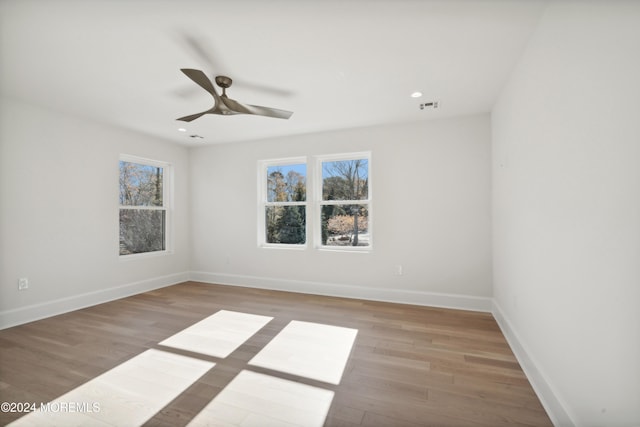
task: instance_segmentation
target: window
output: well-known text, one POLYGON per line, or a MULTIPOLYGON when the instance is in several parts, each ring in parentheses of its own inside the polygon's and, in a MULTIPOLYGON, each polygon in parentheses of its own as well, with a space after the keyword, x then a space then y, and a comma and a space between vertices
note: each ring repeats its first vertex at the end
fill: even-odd
POLYGON ((149 160, 128 156, 121 156, 119 167, 119 252, 120 256, 167 251, 169 213, 167 208, 169 204, 169 196, 168 192, 171 166, 167 163, 149 160))
POLYGON ((370 208, 369 153, 364 153, 318 158, 319 172, 321 174, 320 205, 319 221, 321 225, 321 234, 320 239, 322 247, 335 247, 355 249, 370 246, 370 208))
POLYGON ((259 240, 261 245, 305 245, 307 240, 306 222, 307 212, 307 168, 305 159, 285 159, 273 161, 261 162, 260 172, 261 176, 261 205, 259 214, 263 222, 259 228, 263 234, 259 240))
POLYGON ((370 153, 352 153, 332 156, 317 156, 316 161, 309 164, 311 170, 308 175, 306 158, 298 158, 260 161, 259 166, 258 242, 262 246, 306 248, 308 241, 312 240, 313 247, 324 249, 366 251, 371 250, 371 222, 370 153), (307 186, 307 176, 311 185, 307 186))

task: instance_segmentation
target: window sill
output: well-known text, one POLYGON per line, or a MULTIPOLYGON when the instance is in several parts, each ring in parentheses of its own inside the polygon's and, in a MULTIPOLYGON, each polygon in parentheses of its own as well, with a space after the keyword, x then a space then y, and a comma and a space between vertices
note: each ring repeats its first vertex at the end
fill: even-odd
POLYGON ((303 245, 299 245, 275 244, 260 244, 258 247, 262 249, 279 249, 286 250, 301 251, 309 249, 307 244, 303 245))
POLYGON ((365 247, 359 247, 337 246, 321 246, 316 248, 320 251, 325 252, 331 252, 354 253, 359 253, 366 254, 372 252, 372 247, 369 246, 365 247))
POLYGON ((118 255, 119 261, 123 261, 123 262, 143 259, 152 258, 162 257, 171 255, 175 252, 166 250, 164 251, 158 251, 143 253, 124 255, 118 255))

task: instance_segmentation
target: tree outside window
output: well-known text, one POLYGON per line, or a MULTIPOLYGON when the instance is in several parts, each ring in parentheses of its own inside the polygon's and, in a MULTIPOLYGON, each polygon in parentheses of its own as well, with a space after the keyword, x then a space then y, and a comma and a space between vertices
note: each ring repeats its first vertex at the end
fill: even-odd
POLYGON ((266 181, 265 226, 265 242, 271 244, 302 245, 306 243, 306 164, 302 163, 295 164, 282 164, 267 166, 266 171, 266 181))
POLYGON ((354 246, 370 246, 369 219, 369 162, 368 158, 343 159, 321 161, 322 173, 322 200, 320 204, 321 238, 323 246, 354 246))
POLYGON ((265 247, 306 248, 310 235, 312 246, 317 248, 356 251, 369 251, 371 247, 371 209, 370 152, 324 156, 317 156, 311 164, 311 170, 308 175, 307 159, 302 157, 274 160, 259 161, 258 245, 265 247))
POLYGON ((142 159, 127 158, 119 161, 119 255, 128 255, 162 251, 166 250, 167 242, 167 220, 166 185, 165 181, 167 165, 144 163, 142 159))

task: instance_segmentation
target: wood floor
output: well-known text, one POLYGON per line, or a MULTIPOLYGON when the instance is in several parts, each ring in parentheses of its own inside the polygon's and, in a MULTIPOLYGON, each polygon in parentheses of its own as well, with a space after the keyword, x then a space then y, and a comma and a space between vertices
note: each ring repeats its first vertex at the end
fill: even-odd
MULTIPOLYGON (((335 392, 324 426, 550 426, 550 421, 491 315, 483 313, 327 297, 189 282, 0 331, 0 402, 49 402, 149 349, 163 349, 160 342, 223 309, 274 318, 227 357, 197 356, 216 365, 146 422, 147 426, 181 426, 187 424, 243 370, 269 374, 335 392), (249 361, 293 320, 357 329, 357 335, 341 380, 337 385, 248 365, 249 361)), ((25 414, 1 412, 0 425, 4 425, 25 414)), ((195 356, 187 351, 174 350, 185 355, 195 356)))

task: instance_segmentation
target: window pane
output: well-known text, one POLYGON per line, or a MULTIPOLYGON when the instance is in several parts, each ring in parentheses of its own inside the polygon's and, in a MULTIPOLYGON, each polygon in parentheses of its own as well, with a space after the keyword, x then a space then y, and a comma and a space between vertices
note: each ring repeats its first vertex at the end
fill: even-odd
POLYGON ((296 244, 304 244, 306 240, 305 223, 306 225, 306 210, 305 206, 266 206, 266 243, 296 244))
POLYGON ((120 161, 120 193, 119 197, 121 206, 163 206, 163 168, 142 164, 120 161))
POLYGON ((165 210, 160 210, 120 209, 120 255, 124 255, 142 253, 148 252, 161 251, 165 249, 165 210))
POLYGON ((322 162, 322 177, 323 181, 322 186, 323 189, 322 194, 322 200, 366 200, 368 197, 368 159, 353 159, 355 160, 333 161, 322 162))
POLYGON ((370 237, 369 233, 368 220, 369 214, 367 205, 323 205, 321 209, 322 225, 322 244, 326 246, 369 246, 369 241, 370 237))
POLYGON ((294 165, 287 165, 271 166, 267 168, 267 202, 306 201, 306 164, 296 164, 294 165))

